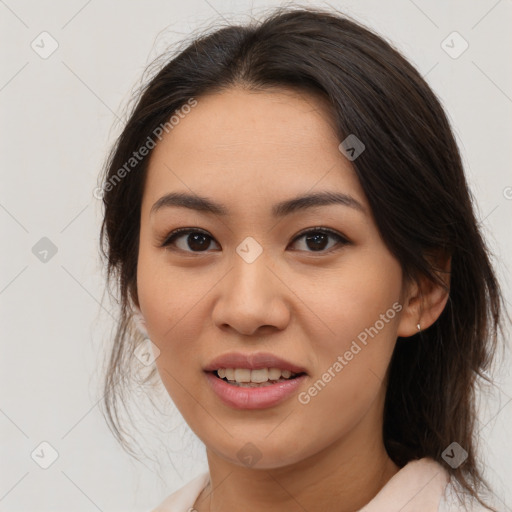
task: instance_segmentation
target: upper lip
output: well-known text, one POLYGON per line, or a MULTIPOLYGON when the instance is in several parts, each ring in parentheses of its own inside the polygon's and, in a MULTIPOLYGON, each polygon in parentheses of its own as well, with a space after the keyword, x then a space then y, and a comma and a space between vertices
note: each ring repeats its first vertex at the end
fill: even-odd
POLYGON ((214 359, 204 367, 204 371, 215 371, 221 368, 259 369, 264 368, 276 368, 284 370, 288 370, 294 373, 306 373, 306 370, 302 367, 272 354, 259 352, 250 354, 238 353, 234 352, 219 356, 214 359))

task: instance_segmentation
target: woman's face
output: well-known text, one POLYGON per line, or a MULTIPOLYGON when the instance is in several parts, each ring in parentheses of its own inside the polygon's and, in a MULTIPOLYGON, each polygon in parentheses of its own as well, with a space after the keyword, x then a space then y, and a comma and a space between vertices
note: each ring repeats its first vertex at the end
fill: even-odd
POLYGON ((234 89, 196 99, 199 103, 158 143, 152 154, 143 196, 137 281, 139 303, 151 339, 161 352, 156 362, 163 383, 189 425, 212 453, 237 465, 257 463, 260 468, 279 467, 299 462, 337 444, 356 454, 359 446, 381 440, 382 416, 386 372, 400 326, 400 311, 405 292, 400 265, 386 248, 378 232, 366 198, 347 157, 340 152, 324 101, 316 97, 287 91, 253 92, 234 89), (280 375, 260 369, 292 365, 305 373, 300 378, 256 388, 230 384, 204 370, 212 366, 243 370, 227 376, 244 380, 250 376, 262 380, 280 375), (177 193, 203 198, 223 209, 211 212, 189 200, 186 207, 169 200, 158 208, 152 208, 164 195, 177 193), (283 206, 287 202, 315 194, 337 196, 337 201, 302 200, 283 206), (193 233, 180 233, 166 247, 161 244, 177 228, 189 228, 193 233), (219 364, 213 360, 234 353, 248 358, 219 364))

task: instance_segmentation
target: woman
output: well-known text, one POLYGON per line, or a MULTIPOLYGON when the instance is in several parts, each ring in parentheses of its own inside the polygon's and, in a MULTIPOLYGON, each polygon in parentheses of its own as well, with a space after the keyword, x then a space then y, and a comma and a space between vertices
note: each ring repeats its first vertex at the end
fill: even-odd
POLYGON ((486 486, 479 471, 474 446, 474 391, 495 350, 500 321, 501 294, 475 217, 458 149, 441 104, 420 75, 389 43, 347 17, 315 9, 278 9, 263 21, 247 26, 229 26, 195 39, 148 82, 111 154, 103 179, 105 215, 101 231, 110 280, 115 276, 121 300, 121 316, 105 382, 107 421, 123 443, 116 407, 124 396, 116 384, 125 378, 146 337, 150 339, 155 365, 147 381, 160 381, 192 430, 205 444, 209 470, 163 501, 155 510, 172 512, 233 510, 382 511, 494 510, 482 499, 486 486))

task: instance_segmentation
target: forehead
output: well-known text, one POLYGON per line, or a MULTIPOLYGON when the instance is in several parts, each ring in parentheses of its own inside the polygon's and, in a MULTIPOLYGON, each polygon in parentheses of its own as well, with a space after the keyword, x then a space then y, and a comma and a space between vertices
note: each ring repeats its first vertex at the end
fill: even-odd
POLYGON ((153 204, 162 194, 175 190, 197 193, 203 195, 220 195, 227 200, 246 201, 253 197, 270 200, 306 193, 317 186, 350 193, 365 205, 365 198, 351 164, 338 149, 339 141, 335 132, 333 118, 327 100, 317 95, 289 90, 253 91, 232 89, 197 98, 197 104, 162 138, 153 151, 148 168, 143 202, 153 204), (237 195, 228 197, 228 191, 237 190, 237 195))

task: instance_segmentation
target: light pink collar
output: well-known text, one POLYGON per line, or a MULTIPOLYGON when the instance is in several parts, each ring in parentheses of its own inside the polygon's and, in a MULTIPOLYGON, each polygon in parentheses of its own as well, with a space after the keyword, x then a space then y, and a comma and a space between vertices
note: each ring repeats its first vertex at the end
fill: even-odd
POLYGON ((449 479, 448 473, 440 464, 429 458, 424 458, 419 460, 411 461, 392 477, 376 496, 358 512, 437 512, 443 494, 449 479))

